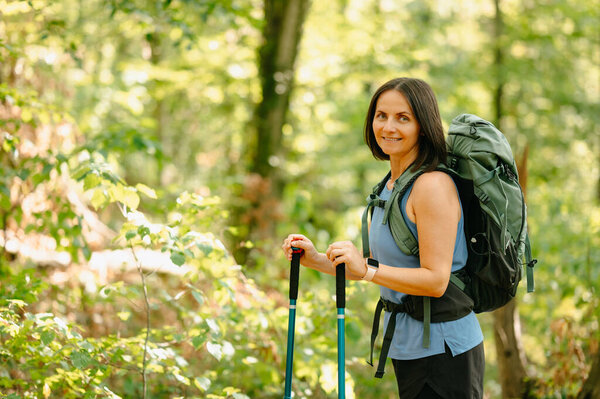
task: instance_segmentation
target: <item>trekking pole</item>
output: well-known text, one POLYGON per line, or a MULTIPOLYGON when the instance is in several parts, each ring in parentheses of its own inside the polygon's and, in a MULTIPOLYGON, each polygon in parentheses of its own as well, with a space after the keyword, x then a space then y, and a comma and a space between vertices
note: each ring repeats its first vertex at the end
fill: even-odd
POLYGON ((303 251, 301 248, 292 247, 292 256, 290 272, 290 276, 289 297, 290 301, 289 306, 289 318, 287 344, 286 373, 284 395, 284 399, 291 399, 291 382, 292 378, 293 356, 294 341, 295 325, 296 305, 298 294, 299 268, 299 261, 303 251))
POLYGON ((345 399, 345 318, 344 310, 345 308, 345 264, 342 263, 336 266, 336 294, 337 316, 337 324, 338 336, 337 340, 338 344, 338 399, 345 399))

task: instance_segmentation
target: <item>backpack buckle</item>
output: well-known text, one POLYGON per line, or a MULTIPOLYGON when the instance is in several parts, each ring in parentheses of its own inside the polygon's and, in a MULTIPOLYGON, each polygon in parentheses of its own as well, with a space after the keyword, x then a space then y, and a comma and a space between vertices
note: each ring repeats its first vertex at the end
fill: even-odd
POLYGON ((367 196, 368 206, 374 206, 384 208, 386 203, 386 200, 382 200, 379 196, 375 194, 371 194, 368 198, 367 196))
POLYGON ((452 169, 456 171, 457 169, 457 165, 458 161, 457 158, 453 157, 451 157, 449 161, 449 165, 448 166, 452 169))

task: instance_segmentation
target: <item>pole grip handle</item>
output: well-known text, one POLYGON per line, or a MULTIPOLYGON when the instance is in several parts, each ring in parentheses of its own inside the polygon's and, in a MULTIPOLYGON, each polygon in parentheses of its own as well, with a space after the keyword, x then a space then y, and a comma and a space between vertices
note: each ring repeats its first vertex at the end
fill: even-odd
POLYGON ((290 276, 289 299, 292 300, 296 300, 298 296, 299 274, 299 264, 300 264, 299 260, 302 255, 303 251, 301 248, 292 247, 292 256, 290 272, 290 276))
POLYGON ((346 301, 345 293, 345 263, 341 263, 336 266, 336 300, 337 308, 345 308, 345 299, 346 301))

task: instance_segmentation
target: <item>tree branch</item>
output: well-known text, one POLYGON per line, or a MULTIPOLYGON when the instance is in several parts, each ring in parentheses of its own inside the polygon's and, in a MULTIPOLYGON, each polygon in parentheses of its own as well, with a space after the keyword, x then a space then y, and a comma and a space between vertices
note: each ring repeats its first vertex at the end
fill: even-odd
POLYGON ((147 287, 145 280, 145 275, 142 269, 141 263, 138 259, 132 244, 130 242, 130 248, 132 252, 139 273, 141 277, 145 303, 146 319, 146 333, 143 351, 143 366, 142 370, 143 388, 143 393, 142 398, 146 399, 147 387, 146 369, 147 365, 147 352, 149 339, 150 327, 150 306, 148 298, 147 287))

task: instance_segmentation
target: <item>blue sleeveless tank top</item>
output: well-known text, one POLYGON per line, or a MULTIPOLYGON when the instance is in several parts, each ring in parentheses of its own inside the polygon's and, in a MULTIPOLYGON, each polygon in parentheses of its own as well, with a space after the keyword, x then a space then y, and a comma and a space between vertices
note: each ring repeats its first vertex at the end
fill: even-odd
MULTIPOLYGON (((453 321, 437 323, 431 323, 430 342, 429 348, 423 348, 423 322, 414 319, 403 313, 397 315, 396 326, 388 357, 395 359, 404 360, 416 359, 444 353, 446 343, 454 356, 465 352, 480 344, 483 340, 483 335, 475 314, 472 312, 463 318, 453 321)), ((388 224, 383 224, 383 209, 375 206, 370 228, 369 243, 373 257, 383 264, 396 267, 403 267, 420 268, 420 262, 418 257, 404 254, 397 246, 391 234, 388 224)), ((461 203, 461 218, 458 225, 452 265, 452 272, 459 270, 465 266, 467 258, 467 249, 461 203)), ((401 207, 402 215, 409 228, 418 240, 417 227, 408 217, 406 213, 406 204, 412 189, 411 185, 401 200, 401 207)), ((406 294, 384 287, 380 285, 380 294, 384 299, 399 303, 406 294)), ((380 195, 381 199, 388 200, 391 194, 386 185, 380 195)), ((386 328, 391 314, 385 311, 383 332, 386 328)))

